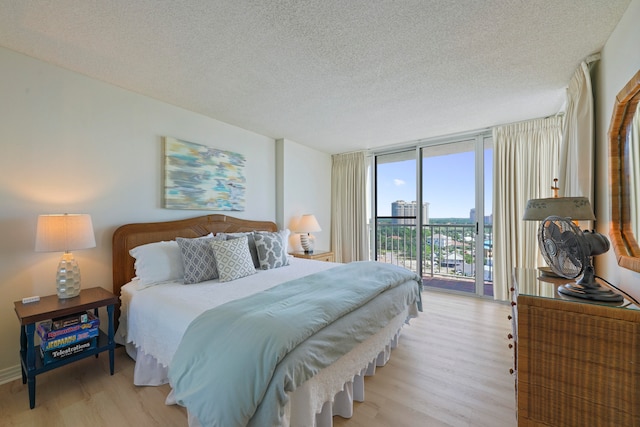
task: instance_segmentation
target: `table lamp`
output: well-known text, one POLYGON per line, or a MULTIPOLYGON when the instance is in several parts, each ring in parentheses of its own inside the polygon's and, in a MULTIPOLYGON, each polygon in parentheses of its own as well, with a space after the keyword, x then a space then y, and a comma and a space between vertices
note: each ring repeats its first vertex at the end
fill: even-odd
POLYGON ((588 198, 584 197, 557 197, 559 198, 535 199, 528 200, 523 219, 524 220, 543 220, 548 217, 553 215, 570 218, 575 221, 584 220, 596 220, 588 198))
POLYGON ((557 179, 554 179, 554 186, 550 187, 554 191, 554 196, 550 198, 534 199, 530 199, 527 203, 524 214, 523 220, 536 220, 541 221, 552 215, 563 217, 567 217, 574 221, 585 220, 595 220, 595 216, 588 198, 584 197, 558 197, 558 192, 557 179))
POLYGON ((304 214, 300 219, 294 231, 297 233, 307 233, 305 234, 301 234, 300 237, 301 246, 306 254, 312 254, 314 249, 315 241, 315 237, 310 233, 321 231, 320 225, 317 220, 313 214, 304 214))
POLYGON ((95 247, 96 245, 91 216, 87 214, 53 214, 49 215, 39 215, 37 224, 35 250, 39 252, 64 252, 58 266, 56 277, 58 299, 65 299, 77 296, 80 292, 81 283, 80 270, 78 264, 70 251, 95 247))

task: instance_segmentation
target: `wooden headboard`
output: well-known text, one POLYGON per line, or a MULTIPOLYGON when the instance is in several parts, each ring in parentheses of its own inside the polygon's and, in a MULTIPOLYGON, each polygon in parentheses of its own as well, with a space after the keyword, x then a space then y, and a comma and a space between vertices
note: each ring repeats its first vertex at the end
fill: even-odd
POLYGON ((209 233, 231 232, 244 232, 257 230, 268 231, 277 231, 277 225, 269 221, 257 221, 240 219, 224 215, 215 214, 187 219, 162 222, 125 224, 116 229, 113 235, 113 293, 119 297, 121 287, 130 281, 135 275, 134 260, 128 252, 133 248, 144 244, 161 241, 174 240, 178 237, 190 238, 203 236, 209 233))

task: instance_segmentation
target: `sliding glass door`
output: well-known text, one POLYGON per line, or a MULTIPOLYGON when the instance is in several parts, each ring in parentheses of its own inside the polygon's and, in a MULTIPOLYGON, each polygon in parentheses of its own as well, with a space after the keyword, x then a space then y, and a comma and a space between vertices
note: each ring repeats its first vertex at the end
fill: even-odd
POLYGON ((378 261, 400 265, 419 273, 419 252, 416 237, 416 171, 416 149, 376 156, 375 160, 375 208, 376 212, 375 245, 374 250, 378 261))
POLYGON ((463 292, 489 296, 493 295, 492 278, 492 252, 493 247, 492 218, 492 148, 490 135, 482 134, 453 140, 425 143, 408 150, 377 155, 375 159, 375 252, 377 260, 401 265, 422 275, 424 285, 455 292, 463 292))
POLYGON ((491 269, 492 230, 491 225, 491 154, 490 141, 485 142, 485 138, 477 137, 446 143, 428 145, 421 148, 422 174, 422 200, 428 207, 428 217, 425 224, 421 242, 426 256, 423 273, 424 285, 448 290, 487 295, 493 295, 491 269))

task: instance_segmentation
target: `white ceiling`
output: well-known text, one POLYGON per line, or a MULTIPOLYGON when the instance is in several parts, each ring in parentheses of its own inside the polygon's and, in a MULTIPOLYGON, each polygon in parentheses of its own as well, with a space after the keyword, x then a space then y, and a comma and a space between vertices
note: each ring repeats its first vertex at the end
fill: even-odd
POLYGON ((0 46, 273 138, 285 138, 332 154, 396 144, 556 114, 561 109, 567 84, 579 63, 591 54, 599 52, 629 4, 629 0, 277 0, 163 0, 0 0, 0 46))

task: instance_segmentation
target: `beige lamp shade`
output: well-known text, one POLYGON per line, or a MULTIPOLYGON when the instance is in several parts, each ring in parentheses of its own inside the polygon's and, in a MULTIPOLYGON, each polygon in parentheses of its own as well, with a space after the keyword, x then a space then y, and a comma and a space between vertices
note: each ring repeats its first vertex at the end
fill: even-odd
POLYGON ((553 215, 572 219, 577 221, 582 220, 595 220, 595 216, 589 201, 587 197, 552 197, 554 198, 532 199, 527 202, 524 215, 522 220, 543 220, 548 217, 553 215))
POLYGON ((322 230, 317 220, 313 214, 306 214, 302 215, 294 231, 298 233, 305 233, 318 232, 322 230))
POLYGON ((79 266, 70 251, 75 250, 92 248, 96 246, 95 237, 90 214, 55 214, 53 215, 39 215, 37 225, 35 250, 39 252, 64 252, 59 264, 56 276, 57 294, 60 299, 71 298, 80 294, 81 280, 79 266))
POLYGON ((92 248, 96 246, 95 238, 92 223, 91 216, 87 214, 54 214, 50 215, 39 215, 37 225, 35 250, 39 252, 58 252, 92 248))

